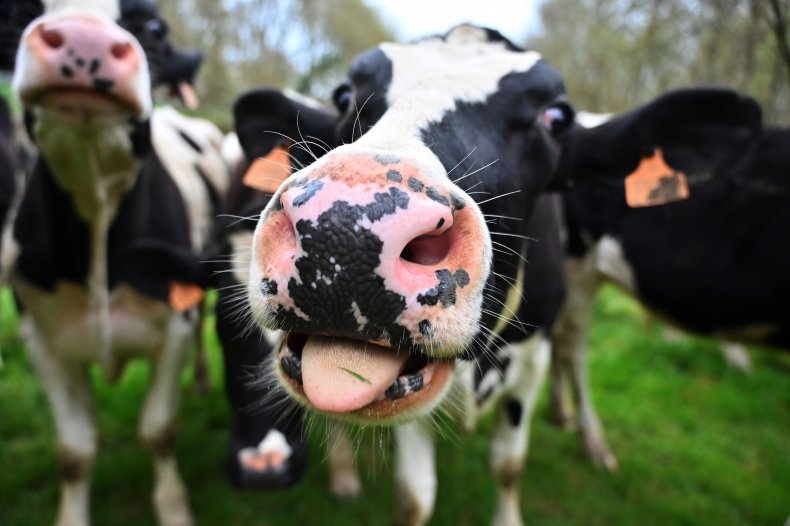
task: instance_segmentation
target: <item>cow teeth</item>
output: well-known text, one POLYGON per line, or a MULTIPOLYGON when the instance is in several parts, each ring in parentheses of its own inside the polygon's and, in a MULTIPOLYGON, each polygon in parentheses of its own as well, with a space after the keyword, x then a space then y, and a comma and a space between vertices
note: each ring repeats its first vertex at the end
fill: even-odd
POLYGON ((409 375, 400 377, 384 392, 386 399, 394 400, 402 398, 411 393, 420 391, 424 386, 424 380, 422 372, 420 371, 409 375))
POLYGON ((286 375, 300 384, 303 384, 302 375, 302 366, 300 357, 296 356, 296 355, 286 351, 281 354, 280 361, 281 366, 286 375))

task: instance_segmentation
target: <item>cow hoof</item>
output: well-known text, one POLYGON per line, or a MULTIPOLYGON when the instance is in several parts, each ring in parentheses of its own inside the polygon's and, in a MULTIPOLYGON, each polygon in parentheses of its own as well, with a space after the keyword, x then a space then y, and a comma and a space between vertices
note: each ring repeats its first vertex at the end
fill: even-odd
POLYGON ((300 481, 306 471, 307 459, 307 445, 301 441, 295 441, 289 444, 285 436, 276 429, 272 429, 257 446, 249 447, 243 447, 238 439, 232 440, 227 461, 228 476, 232 484, 239 489, 274 489, 290 487, 300 481))
POLYGON ((587 446, 587 452, 595 466, 605 469, 609 472, 616 472, 619 468, 619 463, 617 459, 606 446, 596 445, 598 446, 587 446))
POLYGON ((332 495, 339 500, 344 501, 351 501, 358 497, 361 493, 361 483, 356 473, 343 473, 332 477, 330 488, 332 495))

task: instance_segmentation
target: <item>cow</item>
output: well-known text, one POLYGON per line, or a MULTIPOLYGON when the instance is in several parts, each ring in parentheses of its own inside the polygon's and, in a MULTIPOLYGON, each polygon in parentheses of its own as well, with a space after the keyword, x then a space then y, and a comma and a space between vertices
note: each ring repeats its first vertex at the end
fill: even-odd
MULTIPOLYGON (((562 196, 568 233, 568 258, 566 263, 569 297, 557 329, 555 351, 556 388, 552 390, 552 405, 562 421, 570 419, 562 384, 569 381, 577 408, 577 422, 586 451, 596 463, 613 470, 618 462, 608 446, 589 393, 585 356, 592 302, 601 283, 615 283, 659 317, 693 333, 738 343, 790 348, 790 309, 784 299, 790 291, 786 270, 790 265, 790 254, 781 241, 790 225, 790 213, 786 205, 790 188, 786 175, 790 169, 790 128, 762 127, 760 113, 755 109, 750 133, 726 135, 719 129, 711 129, 704 145, 684 141, 644 159, 651 161, 661 156, 666 162, 665 176, 680 172, 694 186, 688 198, 652 207, 632 207, 620 187, 590 182, 562 196), (699 169, 701 148, 708 162, 707 169, 699 169)), ((642 121, 647 125, 686 97, 714 97, 717 91, 698 88, 670 92, 639 108, 592 127, 587 131, 605 139, 625 122, 642 121)))
POLYGON ((51 0, 44 2, 45 14, 29 24, 21 37, 12 86, 25 107, 27 123, 39 153, 13 224, 13 243, 19 256, 9 276, 21 309, 20 326, 33 367, 42 382, 54 414, 63 484, 56 524, 77 525, 89 523, 89 479, 98 447, 88 366, 97 362, 109 380, 117 378, 128 361, 139 356, 152 361, 152 380, 140 420, 140 437, 152 452, 156 475, 154 506, 161 525, 190 525, 193 521, 173 451, 179 395, 179 377, 197 319, 196 305, 208 280, 200 262, 211 241, 215 203, 221 202, 227 185, 225 166, 219 152, 222 134, 207 122, 184 117, 169 109, 152 111, 152 76, 142 44, 116 22, 138 3, 109 0, 51 0))
MULTIPOLYGON (((497 524, 521 524, 518 483, 526 454, 530 415, 549 362, 551 303, 532 311, 544 298, 561 298, 561 286, 531 275, 527 259, 534 246, 551 245, 547 238, 528 246, 529 228, 557 217, 550 205, 536 206, 542 191, 564 189, 590 177, 622 181, 619 167, 633 168, 647 148, 672 144, 678 136, 694 138, 718 123, 734 132, 749 131, 751 100, 723 92, 713 107, 692 98, 654 122, 625 122, 608 141, 574 127, 574 110, 566 99, 561 77, 537 52, 521 50, 495 30, 462 24, 445 34, 409 44, 385 43, 357 57, 333 99, 340 115, 335 126, 335 149, 283 181, 261 214, 253 237, 247 296, 251 316, 261 328, 284 330, 270 367, 283 389, 309 409, 364 426, 393 425, 397 452, 395 469, 402 523, 425 524, 431 515, 436 495, 434 450, 430 432, 432 415, 470 405, 499 408, 491 450, 491 465, 498 484, 497 524)), ((561 264, 561 252, 554 255, 556 275, 561 264)), ((302 137, 312 135, 301 126, 302 137)))

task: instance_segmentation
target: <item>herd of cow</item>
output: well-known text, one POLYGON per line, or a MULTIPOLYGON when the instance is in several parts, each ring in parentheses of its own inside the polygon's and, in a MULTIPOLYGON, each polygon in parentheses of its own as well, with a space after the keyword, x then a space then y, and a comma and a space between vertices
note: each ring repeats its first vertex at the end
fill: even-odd
POLYGON ((237 487, 285 487, 298 481, 307 463, 302 407, 335 417, 328 455, 333 493, 346 498, 360 492, 346 425, 394 425, 399 522, 424 525, 431 516, 437 491, 431 422, 437 412, 450 413, 470 428, 483 410, 497 410, 489 461, 499 489, 495 525, 522 525, 518 490, 535 402, 552 361, 552 404, 561 418, 569 418, 566 384, 570 384, 586 449, 594 460, 613 470, 618 462, 606 444, 586 384, 585 349, 592 299, 601 282, 614 281, 662 317, 683 328, 728 341, 790 348, 790 250, 781 240, 790 227, 789 130, 763 127, 759 105, 747 96, 722 88, 682 88, 620 115, 577 115, 565 94, 561 76, 536 52, 519 49, 496 31, 467 25, 409 44, 385 43, 355 58, 329 109, 293 93, 261 88, 240 96, 234 107, 236 133, 224 137, 214 125, 152 104, 153 87, 163 85, 189 105, 197 103, 190 84, 200 64, 200 55, 176 48, 150 0, 19 0, 0 5, 2 57, 24 111, 24 131, 0 99, 0 216, 3 220, 2 276, 13 288, 20 315, 20 331, 54 413, 63 483, 58 526, 89 524, 89 480, 98 445, 88 370, 96 362, 112 380, 130 359, 144 356, 152 362, 152 379, 138 428, 155 461, 154 505, 161 525, 194 524, 173 452, 180 374, 200 320, 204 290, 217 289, 217 332, 223 346, 227 393, 235 415, 226 467, 237 487))

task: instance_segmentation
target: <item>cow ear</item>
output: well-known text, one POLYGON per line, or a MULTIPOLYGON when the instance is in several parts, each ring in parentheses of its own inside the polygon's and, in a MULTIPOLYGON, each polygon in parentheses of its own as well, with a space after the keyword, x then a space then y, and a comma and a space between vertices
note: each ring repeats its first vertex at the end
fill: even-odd
POLYGON ((644 159, 654 156, 659 149, 668 165, 675 171, 686 173, 692 186, 696 175, 707 174, 715 167, 734 160, 751 146, 762 131, 761 111, 757 101, 731 90, 715 88, 679 89, 666 94, 647 104, 615 117, 603 124, 587 129, 577 125, 566 137, 558 167, 553 178, 551 189, 569 188, 580 182, 591 179, 622 180, 636 172, 644 159))
POLYGON ((324 153, 332 145, 337 117, 333 112, 318 105, 304 102, 275 89, 257 89, 241 95, 234 104, 234 118, 235 128, 243 151, 249 162, 266 157, 275 148, 287 147, 298 164, 308 162, 324 153))

